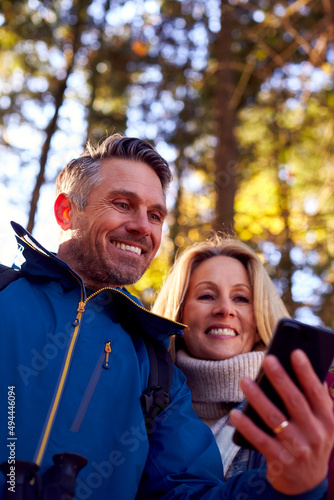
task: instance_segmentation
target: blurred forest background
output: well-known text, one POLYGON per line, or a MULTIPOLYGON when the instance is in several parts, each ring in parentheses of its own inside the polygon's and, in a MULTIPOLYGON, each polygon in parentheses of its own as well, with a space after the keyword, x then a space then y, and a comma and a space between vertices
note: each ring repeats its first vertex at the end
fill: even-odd
POLYGON ((26 214, 25 226, 33 233, 43 215, 42 198, 52 205, 54 178, 70 159, 80 154, 87 140, 97 142, 115 131, 149 140, 170 163, 174 174, 168 204, 170 209, 161 250, 151 267, 134 289, 146 305, 150 304, 178 250, 208 237, 213 229, 232 232, 258 252, 290 312, 300 320, 334 327, 334 134, 334 0, 222 0, 0 0, 0 105, 1 199, 6 198, 14 213, 17 208, 26 214))

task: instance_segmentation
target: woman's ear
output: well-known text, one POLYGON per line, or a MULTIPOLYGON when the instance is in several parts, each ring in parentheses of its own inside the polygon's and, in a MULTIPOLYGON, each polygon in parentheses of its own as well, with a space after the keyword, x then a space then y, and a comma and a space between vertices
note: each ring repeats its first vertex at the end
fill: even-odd
POLYGON ((54 211, 57 222, 61 229, 65 231, 71 228, 71 216, 70 218, 71 203, 67 195, 62 192, 57 198, 54 205, 54 211))

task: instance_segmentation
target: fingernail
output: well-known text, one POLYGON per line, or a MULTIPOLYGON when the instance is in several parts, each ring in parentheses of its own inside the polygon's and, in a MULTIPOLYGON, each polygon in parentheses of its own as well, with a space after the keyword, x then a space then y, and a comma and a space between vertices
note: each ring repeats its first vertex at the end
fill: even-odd
POLYGON ((274 355, 266 355, 264 359, 264 366, 269 369, 274 370, 279 367, 280 364, 278 358, 274 355))
POLYGON ((243 387, 248 387, 252 386, 252 380, 247 377, 245 377, 240 380, 240 385, 245 386, 243 387))
POLYGON ((232 409, 230 413, 229 419, 230 417, 234 423, 236 423, 240 420, 241 412, 238 410, 232 409))
POLYGON ((305 363, 306 359, 306 355, 304 351, 300 349, 297 349, 293 351, 293 356, 294 360, 297 364, 302 365, 305 363))
POLYGON ((278 363, 278 359, 276 355, 270 354, 269 354, 264 358, 269 361, 270 361, 271 365, 273 363, 278 363))

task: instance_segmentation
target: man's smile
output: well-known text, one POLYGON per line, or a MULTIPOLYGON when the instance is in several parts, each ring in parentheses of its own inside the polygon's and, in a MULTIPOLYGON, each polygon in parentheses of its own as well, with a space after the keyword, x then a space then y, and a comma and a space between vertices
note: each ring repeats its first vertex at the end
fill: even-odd
POLYGON ((125 244, 118 241, 111 241, 112 244, 119 249, 127 251, 134 253, 138 254, 136 255, 141 255, 142 251, 141 248, 138 247, 125 244))

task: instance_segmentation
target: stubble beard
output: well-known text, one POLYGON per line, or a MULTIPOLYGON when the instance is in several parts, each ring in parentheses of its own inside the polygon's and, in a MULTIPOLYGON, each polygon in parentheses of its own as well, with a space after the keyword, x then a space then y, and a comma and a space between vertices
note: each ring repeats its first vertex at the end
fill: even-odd
POLYGON ((136 283, 148 268, 150 263, 139 269, 137 264, 133 263, 125 255, 123 260, 117 263, 112 261, 110 255, 107 259, 106 252, 106 248, 98 244, 94 246, 89 242, 88 236, 85 230, 81 229, 76 231, 75 237, 72 240, 71 250, 76 262, 75 268, 77 272, 90 287, 94 286, 98 288, 107 287, 119 287, 136 283))
MULTIPOLYGON (((136 283, 142 276, 147 269, 149 267, 147 266, 143 269, 138 269, 138 266, 130 263, 120 263, 117 265, 109 265, 101 259, 101 265, 99 269, 95 269, 94 278, 113 287, 119 287, 136 283)), ((91 278, 93 275, 91 272, 91 278)))

